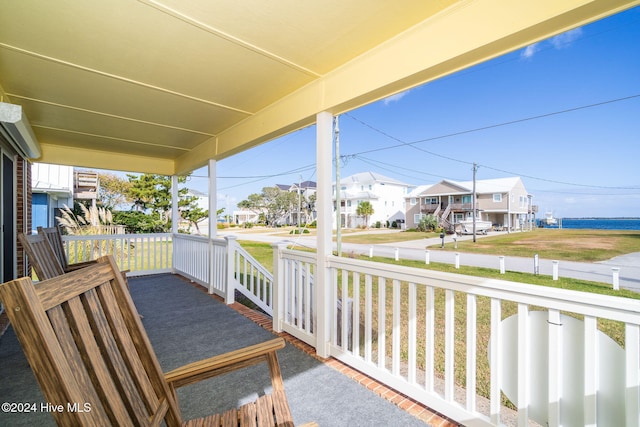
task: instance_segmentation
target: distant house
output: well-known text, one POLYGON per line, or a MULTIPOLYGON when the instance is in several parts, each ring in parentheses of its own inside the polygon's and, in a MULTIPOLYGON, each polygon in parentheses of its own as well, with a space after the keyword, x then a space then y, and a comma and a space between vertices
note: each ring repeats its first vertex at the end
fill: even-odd
MULTIPOLYGON (((317 212, 315 206, 316 182, 312 181, 302 181, 290 185, 286 184, 276 184, 274 187, 282 191, 296 193, 298 202, 291 206, 287 214, 277 220, 277 225, 289 225, 306 224, 315 220, 317 216, 317 212)), ((249 210, 238 210, 233 212, 234 222, 238 224, 252 223, 256 223, 260 221, 262 216, 262 221, 267 215, 267 209, 253 211, 249 210)))
MULTIPOLYGON (((360 226, 374 226, 379 220, 383 227, 394 222, 401 227, 405 220, 405 206, 404 199, 410 190, 410 185, 374 172, 363 172, 346 177, 340 180, 340 212, 342 227, 353 228, 360 226), (371 203, 374 212, 365 225, 365 218, 357 214, 358 205, 365 201, 371 203)), ((333 191, 334 212, 336 208, 336 186, 334 182, 333 191)), ((334 228, 337 221, 334 216, 334 228)))
MULTIPOLYGON (((532 220, 531 214, 537 210, 531 203, 531 196, 527 191, 520 177, 507 178, 482 180, 476 180, 476 204, 477 218, 484 221, 490 221, 496 229, 519 230, 528 226, 532 220)), ((442 226, 451 229, 458 223, 473 216, 473 181, 460 182, 444 180, 436 184, 419 186, 406 196, 405 201, 407 216, 407 228, 415 228, 422 217, 431 214, 436 215, 440 220, 442 226)))
POLYGON ((276 184, 276 187, 283 191, 296 192, 299 196, 299 200, 300 202, 298 206, 294 206, 286 221, 289 224, 298 224, 298 217, 300 217, 300 224, 310 223, 316 219, 317 215, 315 207, 315 196, 317 189, 316 182, 312 181, 303 181, 289 185, 276 184))
POLYGON ((31 169, 32 213, 32 218, 31 231, 35 234, 38 226, 47 227, 56 225, 55 217, 60 215, 58 211, 66 206, 73 208, 74 202, 74 168, 70 166, 65 166, 40 163, 33 163, 31 169))

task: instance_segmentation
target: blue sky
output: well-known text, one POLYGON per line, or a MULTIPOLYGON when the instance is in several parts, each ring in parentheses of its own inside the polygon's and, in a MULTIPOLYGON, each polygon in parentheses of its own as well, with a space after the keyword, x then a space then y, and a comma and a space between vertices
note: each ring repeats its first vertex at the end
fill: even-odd
MULTIPOLYGON (((640 7, 630 10, 380 101, 340 116, 341 176, 367 171, 374 171, 413 185, 436 183, 443 179, 466 181, 472 180, 472 163, 478 163, 477 179, 520 176, 541 212, 552 211, 556 217, 621 216, 640 216, 640 7)), ((219 206, 233 210, 236 203, 267 186, 315 179, 315 127, 309 127, 217 163, 219 206)), ((206 191, 206 169, 194 172, 190 186, 206 191)))

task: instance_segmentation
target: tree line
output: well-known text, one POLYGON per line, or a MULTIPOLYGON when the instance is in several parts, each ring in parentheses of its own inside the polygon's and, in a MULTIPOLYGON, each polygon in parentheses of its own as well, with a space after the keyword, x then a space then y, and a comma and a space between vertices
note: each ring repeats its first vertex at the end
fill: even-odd
MULTIPOLYGON (((98 207, 110 213, 109 218, 112 224, 124 225, 128 233, 150 233, 169 232, 172 227, 171 211, 172 207, 172 179, 168 176, 153 174, 127 174, 126 178, 110 173, 98 173, 99 183, 97 202, 98 207)), ((198 205, 198 197, 189 194, 189 190, 184 184, 188 181, 189 175, 178 177, 178 184, 182 185, 178 191, 178 210, 181 219, 199 232, 198 226, 201 221, 209 216, 209 212, 198 205)), ((70 215, 73 221, 80 223, 87 220, 86 216, 89 211, 84 209, 76 203, 70 215)))

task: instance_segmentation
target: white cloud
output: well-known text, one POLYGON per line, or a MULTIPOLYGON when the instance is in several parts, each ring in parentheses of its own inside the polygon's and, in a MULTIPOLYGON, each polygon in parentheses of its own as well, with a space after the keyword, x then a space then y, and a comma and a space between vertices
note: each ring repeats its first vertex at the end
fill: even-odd
POLYGON ((521 58, 526 59, 528 59, 532 57, 536 52, 540 50, 540 46, 539 48, 540 43, 534 43, 534 44, 527 46, 521 53, 521 58))
POLYGON ((386 98, 384 98, 383 103, 384 101, 384 105, 388 105, 393 102, 396 102, 403 98, 405 95, 409 93, 409 89, 405 91, 401 92, 390 96, 386 98))
MULTIPOLYGON (((570 47, 573 43, 573 42, 581 37, 583 33, 582 28, 576 28, 551 38, 547 42, 551 44, 554 49, 564 49, 570 47)), ((521 59, 531 59, 536 53, 542 49, 541 44, 544 42, 539 42, 528 46, 521 51, 521 59)))
POLYGON ((558 35, 550 39, 550 43, 552 44, 555 49, 561 49, 569 47, 573 42, 582 36, 582 28, 575 28, 577 29, 570 30, 564 33, 558 35))

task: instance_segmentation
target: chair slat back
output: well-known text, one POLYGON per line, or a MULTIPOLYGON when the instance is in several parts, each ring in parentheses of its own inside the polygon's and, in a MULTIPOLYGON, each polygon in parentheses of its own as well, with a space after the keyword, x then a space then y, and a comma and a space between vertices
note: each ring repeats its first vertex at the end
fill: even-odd
POLYGON ((131 425, 159 425, 164 420, 168 426, 181 425, 180 413, 175 399, 168 386, 131 298, 126 284, 112 257, 102 257, 97 264, 34 285, 30 278, 23 278, 0 285, 0 298, 6 307, 8 316, 47 401, 64 409, 52 413, 58 425, 78 426, 131 425))
POLYGON ((37 275, 39 280, 46 280, 64 274, 64 270, 53 250, 49 241, 44 235, 38 234, 27 235, 19 232, 18 238, 27 253, 29 260, 37 275))
POLYGON ((47 237, 55 255, 64 270, 66 271, 68 267, 68 261, 64 249, 64 245, 59 227, 50 227, 44 228, 39 226, 37 229, 38 233, 47 237))

